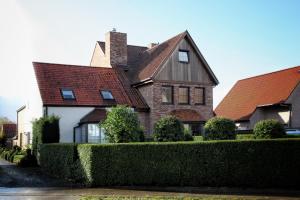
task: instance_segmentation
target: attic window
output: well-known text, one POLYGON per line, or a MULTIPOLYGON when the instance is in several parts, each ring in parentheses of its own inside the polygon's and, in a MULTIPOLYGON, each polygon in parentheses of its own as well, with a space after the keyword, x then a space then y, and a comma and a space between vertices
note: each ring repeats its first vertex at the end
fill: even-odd
POLYGON ((188 53, 190 53, 186 50, 179 50, 179 62, 185 63, 189 63, 189 57, 188 53))
POLYGON ((74 100, 75 98, 75 94, 74 96, 73 90, 69 89, 61 89, 61 92, 63 99, 68 100, 74 100))
POLYGON ((104 100, 114 100, 114 98, 111 92, 112 91, 102 90, 101 89, 101 94, 104 100))

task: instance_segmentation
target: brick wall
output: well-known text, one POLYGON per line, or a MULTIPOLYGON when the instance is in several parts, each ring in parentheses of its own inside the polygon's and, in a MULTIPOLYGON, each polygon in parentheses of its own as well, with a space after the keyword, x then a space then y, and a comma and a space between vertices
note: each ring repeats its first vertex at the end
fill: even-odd
POLYGON ((108 58, 111 65, 117 64, 122 65, 127 65, 127 34, 118 32, 111 31, 105 34, 105 56, 108 58))
POLYGON ((197 111, 203 118, 207 120, 213 117, 213 88, 212 86, 197 84, 187 84, 171 83, 155 82, 155 83, 140 87, 139 90, 142 95, 145 99, 150 108, 149 119, 149 132, 153 132, 153 127, 156 121, 162 117, 168 114, 172 111, 178 109, 189 109, 197 111), (173 104, 170 105, 162 104, 161 93, 161 87, 164 85, 173 85, 173 104), (186 105, 182 105, 178 104, 178 94, 179 86, 187 86, 191 89, 189 89, 190 100, 190 104, 186 105), (194 87, 205 87, 205 99, 206 105, 195 105, 194 96, 194 87))

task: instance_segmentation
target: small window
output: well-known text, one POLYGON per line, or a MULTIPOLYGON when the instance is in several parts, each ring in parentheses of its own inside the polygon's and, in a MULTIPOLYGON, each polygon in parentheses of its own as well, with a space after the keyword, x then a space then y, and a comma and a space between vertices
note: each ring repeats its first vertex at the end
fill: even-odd
POLYGON ((74 100, 75 98, 75 94, 74 96, 73 90, 69 89, 61 89, 61 92, 63 99, 68 100, 74 100))
POLYGON ((189 88, 187 87, 179 87, 179 96, 178 94, 179 98, 179 104, 189 104, 189 88))
POLYGON ((162 86, 162 103, 167 104, 172 104, 173 102, 173 87, 171 86, 162 86))
POLYGON ((188 54, 189 52, 185 50, 179 50, 179 62, 188 63, 189 63, 189 55, 188 54))
POLYGON ((103 98, 103 99, 108 100, 113 100, 114 98, 111 92, 109 91, 102 90, 101 93, 101 94, 103 98))
POLYGON ((195 100, 195 104, 200 104, 204 105, 205 103, 205 88, 195 88, 195 94, 194 98, 195 100))

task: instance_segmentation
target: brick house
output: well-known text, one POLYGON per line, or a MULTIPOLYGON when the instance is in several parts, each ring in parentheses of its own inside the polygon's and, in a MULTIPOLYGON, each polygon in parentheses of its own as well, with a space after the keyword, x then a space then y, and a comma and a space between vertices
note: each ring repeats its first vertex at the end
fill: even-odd
POLYGON ((89 66, 81 66, 34 62, 33 64, 36 76, 40 101, 37 117, 54 114, 60 116, 60 124, 61 142, 71 142, 75 141, 90 142, 100 142, 104 132, 98 128, 97 124, 104 119, 110 107, 119 104, 128 105, 137 112, 140 120, 145 129, 146 134, 152 134, 154 123, 161 117, 167 115, 176 115, 186 126, 190 126, 195 134, 200 133, 202 124, 214 115, 213 110, 213 89, 218 83, 217 79, 188 32, 183 32, 160 44, 151 43, 148 47, 127 45, 127 33, 112 31, 105 34, 105 42, 97 41, 89 66))
POLYGON ((0 124, 0 135, 5 135, 7 137, 7 141, 6 144, 8 147, 12 147, 12 141, 15 136, 16 136, 16 132, 17 132, 16 130, 17 128, 15 123, 6 123, 4 124, 0 124))
POLYGON ((258 121, 266 119, 274 119, 278 120, 288 128, 300 128, 300 66, 290 68, 270 73, 248 78, 238 81, 229 92, 216 108, 215 112, 217 116, 223 116, 235 120, 236 124, 239 129, 253 129, 254 126, 258 121))

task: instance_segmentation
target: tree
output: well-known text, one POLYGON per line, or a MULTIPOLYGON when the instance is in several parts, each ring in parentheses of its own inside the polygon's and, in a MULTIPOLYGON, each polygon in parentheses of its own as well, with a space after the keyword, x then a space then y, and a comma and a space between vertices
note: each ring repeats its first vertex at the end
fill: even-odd
POLYGON ((103 128, 105 131, 106 138, 107 138, 109 142, 114 143, 119 143, 132 142, 143 141, 144 137, 143 130, 138 119, 137 113, 135 112, 130 108, 125 106, 119 105, 115 107, 114 107, 108 112, 107 117, 103 122, 100 122, 99 126, 103 128))
POLYGON ((13 123, 11 120, 6 117, 0 117, 0 125, 7 123, 13 123))

